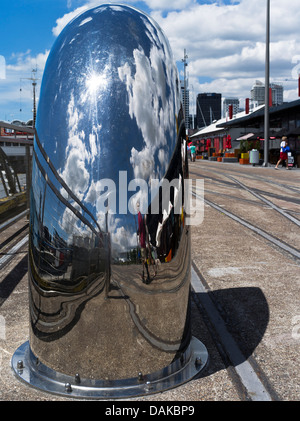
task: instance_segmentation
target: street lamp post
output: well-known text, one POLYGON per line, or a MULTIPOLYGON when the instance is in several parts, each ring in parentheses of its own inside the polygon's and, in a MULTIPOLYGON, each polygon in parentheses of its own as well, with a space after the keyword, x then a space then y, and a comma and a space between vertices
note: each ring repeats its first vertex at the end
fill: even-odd
POLYGON ((270 67, 270 0, 267 0, 266 26, 266 51, 265 74, 265 117, 264 126, 265 124, 264 131, 264 166, 268 168, 269 162, 268 164, 269 146, 269 136, 270 132, 269 125, 269 108, 270 94, 269 89, 270 67))

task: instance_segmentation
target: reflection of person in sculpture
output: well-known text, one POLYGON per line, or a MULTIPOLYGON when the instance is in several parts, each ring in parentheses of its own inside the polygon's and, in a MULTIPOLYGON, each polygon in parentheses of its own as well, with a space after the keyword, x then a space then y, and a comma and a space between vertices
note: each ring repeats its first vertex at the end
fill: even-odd
POLYGON ((143 266, 142 281, 147 284, 150 283, 150 279, 148 266, 147 259, 146 238, 146 234, 145 223, 144 219, 139 209, 139 203, 137 203, 138 217, 138 233, 140 242, 141 250, 141 257, 143 266), (144 273, 144 269, 146 268, 147 277, 145 281, 144 273))

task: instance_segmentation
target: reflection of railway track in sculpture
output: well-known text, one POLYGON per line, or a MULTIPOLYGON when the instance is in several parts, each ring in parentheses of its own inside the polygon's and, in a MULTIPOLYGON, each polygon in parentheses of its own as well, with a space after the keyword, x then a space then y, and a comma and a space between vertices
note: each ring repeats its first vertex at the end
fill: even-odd
POLYGON ((1 242, 0 247, 0 271, 19 254, 24 248, 28 242, 28 222, 29 221, 25 220, 19 224, 21 226, 14 229, 13 225, 25 218, 29 211, 25 211, 14 217, 6 221, 0 225, 0 231, 5 239, 1 242), (8 233, 9 228, 13 228, 10 231, 8 233))

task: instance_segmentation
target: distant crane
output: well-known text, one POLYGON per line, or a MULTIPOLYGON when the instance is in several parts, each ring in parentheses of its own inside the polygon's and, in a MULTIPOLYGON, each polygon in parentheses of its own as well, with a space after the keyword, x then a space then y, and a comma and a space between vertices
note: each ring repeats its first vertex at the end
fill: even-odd
MULTIPOLYGON (((20 82, 22 80, 30 80, 32 81, 33 95, 33 128, 35 128, 36 118, 36 87, 37 85, 36 81, 38 80, 40 80, 36 78, 37 68, 36 68, 32 70, 32 77, 30 78, 20 78, 20 82)), ((20 91, 21 93, 22 89, 20 86, 20 91)), ((21 112, 21 109, 20 110, 21 112)))
POLYGON ((202 111, 202 109, 199 103, 198 98, 196 98, 196 100, 197 106, 201 114, 203 122, 204 122, 205 127, 207 127, 207 125, 204 115, 202 111))

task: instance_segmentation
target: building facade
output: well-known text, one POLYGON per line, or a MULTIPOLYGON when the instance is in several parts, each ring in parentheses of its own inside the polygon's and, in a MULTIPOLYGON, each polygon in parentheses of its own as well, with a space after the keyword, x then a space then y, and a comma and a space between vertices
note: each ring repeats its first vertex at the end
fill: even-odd
POLYGON ((216 93, 199 93, 197 97, 196 103, 197 127, 200 128, 209 126, 212 122, 221 118, 222 108, 222 94, 216 93))
POLYGON ((188 85, 187 85, 185 90, 184 81, 181 81, 181 100, 183 105, 185 120, 186 129, 188 130, 190 127, 190 122, 189 118, 190 114, 189 109, 189 92, 188 85))
MULTIPOLYGON (((260 105, 264 105, 265 103, 265 86, 262 82, 257 80, 253 86, 251 90, 251 99, 252 101, 257 103, 258 107, 260 105)), ((272 106, 276 106, 284 104, 283 103, 283 86, 279 84, 271 83, 270 85, 270 89, 272 97, 272 106)))
POLYGON ((233 108, 233 115, 237 115, 239 113, 240 109, 240 102, 238 98, 225 98, 223 101, 223 118, 227 118, 225 117, 229 115, 229 108, 231 104, 233 108))
MULTIPOLYGON (((247 139, 250 144, 257 146, 258 141, 260 144, 260 151, 263 156, 264 152, 264 121, 265 107, 261 106, 248 114, 241 112, 231 120, 224 118, 208 127, 202 129, 190 137, 192 141, 199 145, 198 154, 206 154, 210 151, 216 152, 220 150, 224 150, 226 146, 226 141, 230 135, 231 141, 231 150, 239 149, 241 139, 247 139)), ((297 167, 300 168, 300 99, 294 101, 270 108, 270 126, 269 155, 268 159, 271 164, 276 164, 279 158, 280 143, 283 135, 287 136, 289 140, 289 145, 294 156, 297 167)))

